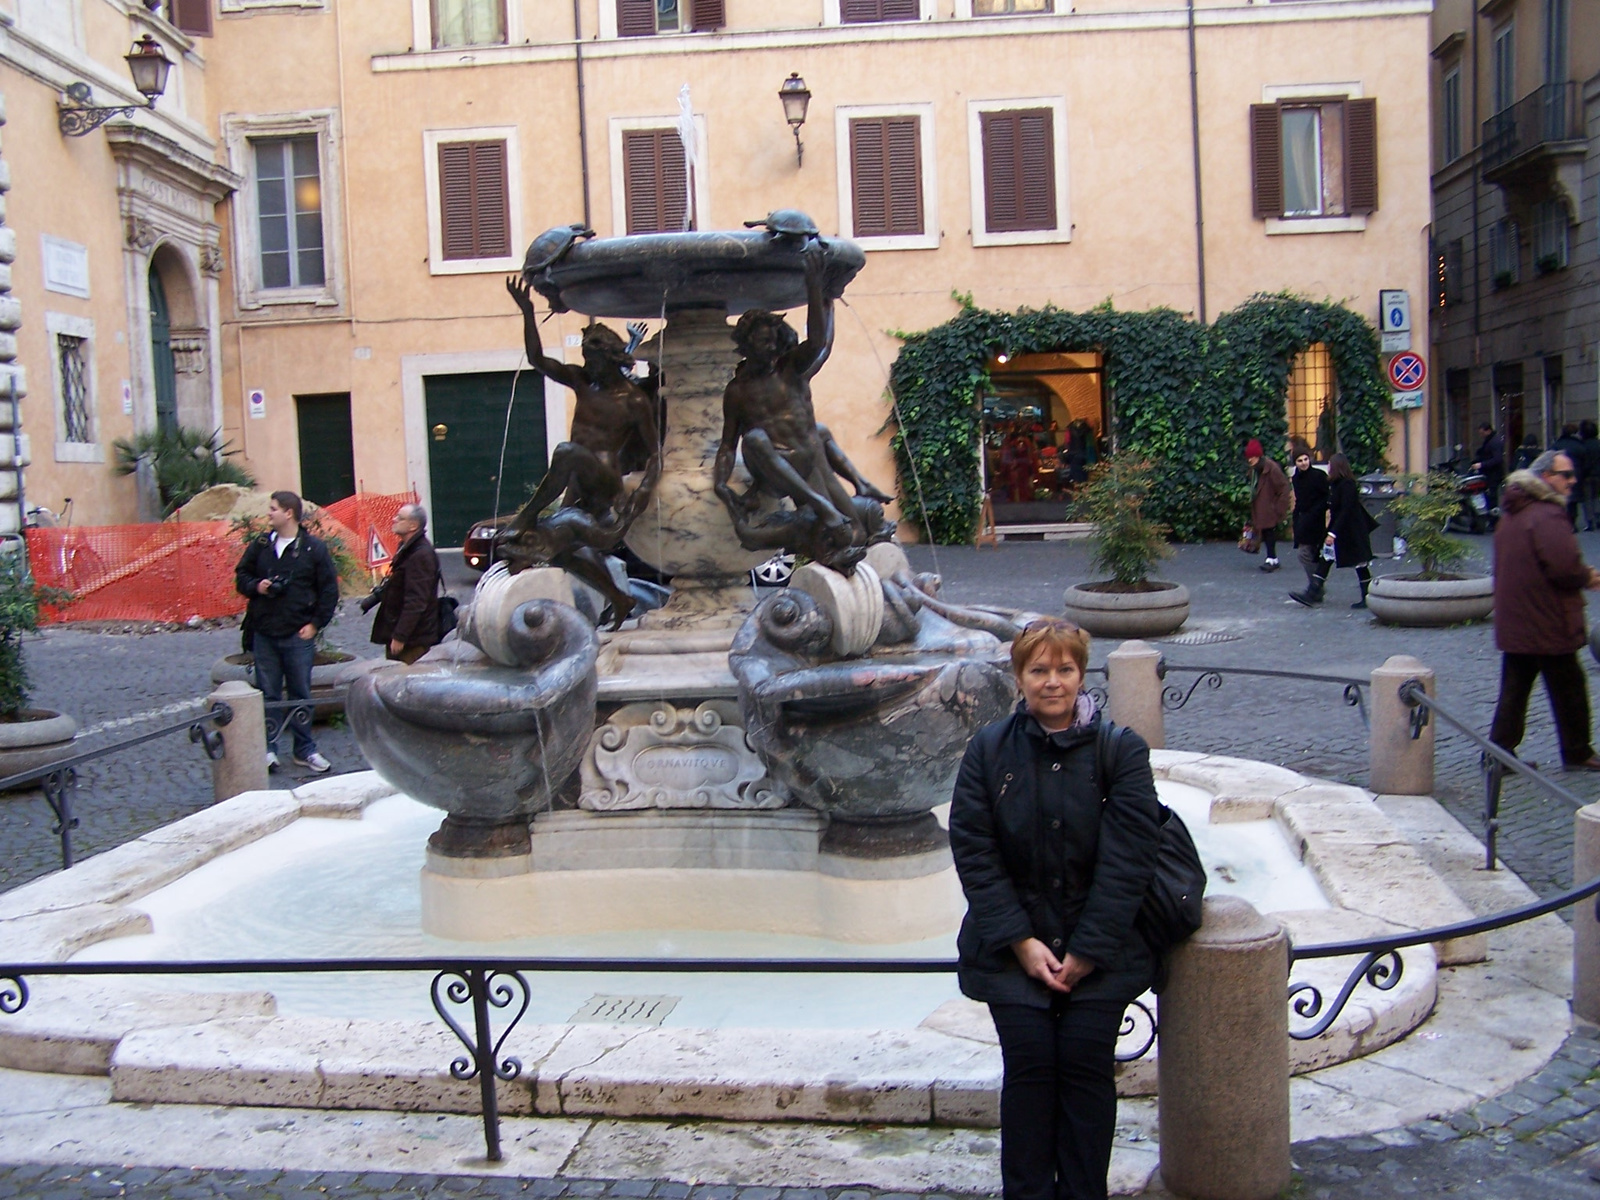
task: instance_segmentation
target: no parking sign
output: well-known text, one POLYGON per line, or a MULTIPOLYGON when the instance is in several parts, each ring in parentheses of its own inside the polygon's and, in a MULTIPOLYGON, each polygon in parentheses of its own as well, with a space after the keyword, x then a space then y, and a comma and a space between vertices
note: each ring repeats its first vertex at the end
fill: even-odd
POLYGON ((1390 360, 1388 371, 1390 382, 1396 391, 1412 391, 1421 389, 1427 377, 1427 366, 1420 354, 1408 351, 1396 355, 1390 360))

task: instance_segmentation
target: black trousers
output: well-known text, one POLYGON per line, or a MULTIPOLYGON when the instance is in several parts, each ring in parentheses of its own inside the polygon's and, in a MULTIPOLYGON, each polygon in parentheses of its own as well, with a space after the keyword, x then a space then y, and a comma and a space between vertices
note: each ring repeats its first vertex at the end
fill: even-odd
POLYGON ((1575 653, 1550 656, 1506 653, 1502 657, 1501 685, 1489 740, 1513 753, 1524 737, 1527 709, 1534 682, 1541 675, 1556 723, 1562 761, 1569 764, 1584 762, 1595 754, 1591 742, 1590 709, 1585 675, 1575 653))
POLYGON ((1126 1004, 1121 1002, 1056 998, 1049 1009, 1010 1004, 989 1005, 999 1035, 1004 1071, 1001 1098, 1001 1160, 1004 1200, 1105 1200, 1117 1108, 1114 1069, 1115 1041, 1126 1004))
POLYGON ((1265 557, 1271 559, 1277 559, 1276 542, 1277 544, 1276 528, 1268 530, 1261 530, 1260 534, 1265 552, 1265 557))

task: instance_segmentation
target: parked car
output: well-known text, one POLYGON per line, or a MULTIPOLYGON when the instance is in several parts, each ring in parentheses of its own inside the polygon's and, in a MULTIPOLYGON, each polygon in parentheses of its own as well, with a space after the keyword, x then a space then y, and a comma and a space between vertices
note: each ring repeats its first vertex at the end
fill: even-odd
POLYGON ((751 570, 750 579, 753 587, 783 587, 788 585, 794 571, 796 563, 795 554, 781 551, 751 570))
POLYGON ((480 572, 485 571, 495 561, 495 551, 506 526, 512 518, 508 515, 476 523, 470 528, 462 546, 463 561, 469 569, 480 572))

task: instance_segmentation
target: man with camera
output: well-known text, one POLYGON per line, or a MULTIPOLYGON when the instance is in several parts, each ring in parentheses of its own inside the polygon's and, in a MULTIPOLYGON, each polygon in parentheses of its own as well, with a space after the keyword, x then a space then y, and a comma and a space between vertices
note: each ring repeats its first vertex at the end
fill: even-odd
MULTIPOLYGON (((337 572, 325 543, 302 528, 302 499, 291 491, 276 491, 270 497, 267 512, 269 531, 251 540, 236 568, 236 589, 249 599, 245 620, 258 684, 268 704, 282 700, 286 687, 290 701, 309 700, 317 634, 334 616, 339 596, 337 572)), ((319 753, 311 732, 310 703, 290 709, 288 722, 293 740, 293 762, 318 774, 329 772, 332 764, 319 753)), ((283 721, 282 710, 269 710, 265 721, 269 771, 278 767, 277 744, 283 721)))
POLYGON ((377 606, 370 641, 385 646, 386 658, 411 664, 442 639, 439 596, 440 568, 435 550, 425 535, 427 515, 421 505, 407 504, 398 509, 391 529, 400 543, 392 559, 387 579, 359 604, 364 613, 377 606))

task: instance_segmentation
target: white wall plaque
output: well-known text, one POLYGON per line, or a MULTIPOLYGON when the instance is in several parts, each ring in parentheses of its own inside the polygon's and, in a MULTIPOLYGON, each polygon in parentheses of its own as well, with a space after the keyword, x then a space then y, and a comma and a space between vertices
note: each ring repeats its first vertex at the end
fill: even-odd
POLYGON ((263 389, 250 389, 247 393, 247 405, 249 416, 253 419, 264 419, 266 415, 266 397, 263 389))
POLYGON ((42 259, 44 266, 44 283, 46 290, 81 298, 89 298, 88 250, 84 245, 49 235, 42 235, 42 259))

